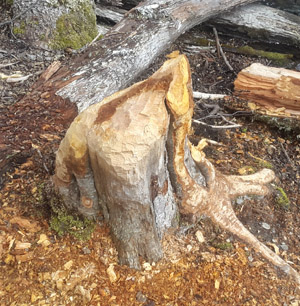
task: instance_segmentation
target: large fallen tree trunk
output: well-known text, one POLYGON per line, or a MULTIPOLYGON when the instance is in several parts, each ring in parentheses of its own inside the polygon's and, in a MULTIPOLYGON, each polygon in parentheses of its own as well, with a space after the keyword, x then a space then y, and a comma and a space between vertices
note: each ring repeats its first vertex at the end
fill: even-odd
POLYGON ((51 79, 51 88, 55 90, 54 85, 57 85, 56 95, 75 103, 80 111, 95 103, 100 101, 105 97, 127 86, 143 71, 149 66, 152 61, 183 33, 194 26, 214 16, 237 6, 253 2, 253 0, 236 0, 230 1, 220 0, 212 2, 208 0, 202 1, 180 0, 169 2, 167 6, 163 0, 145 1, 133 9, 102 39, 77 58, 69 65, 63 68, 56 74, 55 83, 51 79))
POLYGON ((289 12, 300 16, 300 1, 298 0, 271 0, 273 1, 267 0, 263 0, 263 2, 270 6, 282 9, 289 12))
POLYGON ((222 33, 227 35, 246 36, 251 39, 262 41, 269 44, 274 43, 279 43, 296 47, 300 47, 300 17, 283 11, 259 4, 252 4, 235 9, 229 13, 223 14, 206 22, 207 25, 214 26, 222 33))
MULTIPOLYGON (((255 3, 243 6, 235 9, 227 13, 216 16, 203 24, 216 27, 219 32, 228 35, 245 37, 263 42, 269 44, 281 44, 290 45, 294 47, 300 46, 300 17, 294 15, 281 10, 269 7, 265 5, 255 3)), ((115 23, 120 22, 127 11, 114 7, 104 7, 100 5, 96 5, 96 15, 101 18, 110 22, 115 23)))
POLYGON ((300 275, 278 256, 256 239, 242 224, 237 218, 231 206, 231 200, 238 196, 248 194, 265 195, 269 192, 266 184, 275 178, 273 171, 265 169, 253 175, 245 176, 225 176, 217 172, 214 167, 206 158, 202 150, 206 143, 203 139, 196 147, 191 144, 187 137, 190 131, 194 103, 192 97, 191 74, 187 58, 174 52, 161 68, 148 79, 119 92, 88 108, 74 120, 61 144, 57 155, 54 181, 68 207, 77 210, 87 217, 96 217, 100 209, 109 225, 118 251, 120 263, 136 268, 140 268, 139 255, 151 262, 156 261, 162 257, 160 239, 167 228, 171 227, 176 217, 178 204, 180 213, 209 216, 213 221, 251 245, 267 259, 291 276, 300 284, 300 275))

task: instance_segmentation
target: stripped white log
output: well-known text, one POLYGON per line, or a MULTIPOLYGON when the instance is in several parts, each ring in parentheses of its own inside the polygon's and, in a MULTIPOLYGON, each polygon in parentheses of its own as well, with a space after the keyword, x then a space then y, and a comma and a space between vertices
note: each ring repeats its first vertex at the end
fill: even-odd
POLYGON ((222 94, 214 94, 199 92, 193 91, 193 97, 196 99, 208 99, 215 100, 222 99, 226 97, 226 95, 222 94))

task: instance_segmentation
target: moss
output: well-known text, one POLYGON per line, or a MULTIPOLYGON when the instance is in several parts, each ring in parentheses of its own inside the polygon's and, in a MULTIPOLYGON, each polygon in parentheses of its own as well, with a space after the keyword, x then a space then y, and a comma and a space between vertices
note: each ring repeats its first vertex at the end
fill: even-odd
POLYGON ((259 160, 258 163, 258 167, 261 168, 273 169, 273 165, 269 162, 265 160, 259 160))
POLYGON ((16 27, 18 26, 13 27, 13 33, 16 35, 23 35, 25 33, 26 27, 24 20, 23 22, 22 20, 19 27, 16 27))
POLYGON ((32 205, 33 209, 33 214, 37 217, 41 217, 49 219, 51 229, 55 231, 60 237, 66 234, 68 234, 74 237, 79 240, 88 240, 93 232, 95 227, 95 222, 86 218, 80 216, 74 212, 69 212, 64 206, 63 200, 60 195, 56 193, 50 185, 44 182, 40 181, 41 182, 36 182, 35 186, 28 190, 28 194, 25 201, 29 201, 32 205))
POLYGON ((229 242, 223 242, 221 243, 217 243, 213 244, 214 247, 222 250, 229 250, 233 248, 232 244, 229 242))
POLYGON ((299 133, 300 131, 300 124, 298 119, 297 121, 297 118, 287 118, 274 117, 270 115, 258 115, 256 114, 254 119, 264 122, 273 127, 275 127, 284 132, 289 134, 292 132, 299 133))
POLYGON ((243 54, 255 56, 258 56, 266 58, 275 62, 282 65, 287 64, 293 57, 293 55, 291 54, 286 54, 274 52, 270 52, 261 50, 257 50, 249 46, 243 46, 239 48, 238 47, 237 51, 243 54))
POLYGON ((92 6, 88 4, 81 3, 77 9, 78 10, 71 10, 69 14, 65 14, 59 17, 56 23, 56 29, 52 40, 49 45, 54 49, 64 49, 68 47, 74 49, 78 49, 80 48, 92 40, 97 34, 96 19, 92 6))
POLYGON ((50 224, 51 229, 55 231, 60 237, 66 234, 69 234, 79 240, 86 240, 90 239, 92 233, 93 233, 95 226, 94 222, 86 218, 80 218, 77 216, 69 215, 65 210, 61 210, 60 212, 55 215, 51 217, 50 224))
POLYGON ((215 42, 205 38, 200 37, 202 38, 199 38, 195 39, 195 44, 201 46, 208 46, 215 45, 215 42))
POLYGON ((13 5, 13 0, 5 0, 5 5, 10 7, 11 6, 13 5))
POLYGON ((279 207, 288 210, 290 207, 290 202, 288 197, 284 190, 280 187, 276 187, 276 189, 278 192, 276 199, 276 202, 279 207))

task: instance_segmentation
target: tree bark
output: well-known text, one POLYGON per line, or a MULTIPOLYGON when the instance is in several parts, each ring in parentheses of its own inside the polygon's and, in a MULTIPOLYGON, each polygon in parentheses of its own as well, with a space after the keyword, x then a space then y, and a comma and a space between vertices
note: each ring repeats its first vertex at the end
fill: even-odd
POLYGON ((300 16, 300 1, 298 0, 273 0, 271 1, 267 0, 263 0, 263 4, 264 3, 273 7, 281 9, 286 11, 300 16))
POLYGON ((220 13, 236 6, 253 2, 248 0, 237 0, 231 1, 219 0, 214 2, 208 1, 193 1, 189 0, 181 1, 173 1, 165 5, 165 0, 145 1, 130 11, 126 17, 118 24, 103 38, 76 59, 67 67, 58 72, 55 79, 68 79, 70 83, 57 91, 56 95, 75 103, 80 111, 127 86, 143 71, 148 67, 155 57, 161 53, 184 32, 196 25, 220 13))
POLYGON ((139 255, 150 262, 159 260, 162 255, 160 239, 167 228, 171 226, 176 216, 178 206, 182 214, 207 215, 217 224, 236 235, 259 251, 266 258, 291 276, 300 284, 300 275, 279 257, 255 238, 242 224, 237 218, 230 203, 236 196, 248 194, 266 195, 268 191, 267 184, 275 178, 273 171, 265 169, 253 175, 245 176, 225 176, 217 172, 212 164, 206 159, 202 149, 208 144, 202 139, 197 146, 192 146, 187 137, 190 131, 194 103, 192 97, 191 74, 187 58, 183 55, 173 52, 163 66, 148 79, 119 92, 90 107, 75 118, 59 148, 57 155, 54 182, 68 207, 79 210, 85 216, 96 217, 100 207, 109 225, 118 251, 120 263, 135 268, 140 268, 139 255))
POLYGON ((64 1, 54 0, 50 2, 45 0, 13 0, 13 11, 14 17, 13 22, 12 33, 20 39, 32 46, 49 50, 55 49, 62 50, 67 47, 75 49, 79 49, 91 41, 97 35, 96 18, 93 6, 94 2, 90 0, 72 1, 64 1))
POLYGON ((216 18, 211 19, 205 24, 216 27, 221 33, 228 35, 245 36, 248 38, 258 40, 268 44, 277 43, 288 45, 295 47, 300 47, 300 17, 294 15, 274 8, 259 4, 252 4, 237 8, 230 12, 219 16, 216 18))

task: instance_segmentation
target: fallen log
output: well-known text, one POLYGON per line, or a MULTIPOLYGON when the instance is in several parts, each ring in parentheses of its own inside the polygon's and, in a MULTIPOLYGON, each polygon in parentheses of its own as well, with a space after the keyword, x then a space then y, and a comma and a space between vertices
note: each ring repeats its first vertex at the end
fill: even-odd
MULTIPOLYGON (((50 67, 46 74, 41 76, 30 92, 17 104, 25 109, 32 104, 43 109, 50 103, 54 106, 44 112, 45 114, 50 111, 52 117, 64 117, 64 126, 70 124, 70 120, 78 110, 80 111, 127 86, 149 66, 156 57, 162 53, 183 33, 195 25, 235 6, 250 3, 254 0, 233 0, 228 6, 228 1, 220 0, 213 2, 196 0, 174 1, 166 6, 164 0, 159 0, 154 3, 150 0, 142 3, 137 7, 133 9, 113 28, 103 38, 87 48, 70 61, 59 66, 55 64, 50 67), (68 107, 67 111, 53 111, 57 108, 64 109, 68 107)), ((25 114, 16 113, 17 106, 11 106, 7 113, 13 114, 15 120, 9 120, 6 113, 1 119, 16 132, 11 137, 17 140, 11 141, 4 137, 4 150, 0 150, 0 162, 2 166, 0 170, 0 177, 6 168, 5 164, 11 160, 6 156, 15 156, 25 151, 17 138, 18 134, 25 134, 22 128, 25 114)), ((29 122, 27 128, 33 133, 33 137, 38 137, 37 132, 40 119, 35 122, 29 122)), ((108 0, 104 4, 112 4, 121 3, 120 1, 108 0)))
POLYGON ((235 95, 240 98, 248 101, 248 106, 257 113, 276 117, 300 119, 300 72, 298 72, 282 68, 277 68, 265 66, 259 63, 255 63, 241 71, 238 75, 234 83, 235 91, 235 95))
POLYGON ((194 216, 207 215, 217 224, 252 246, 268 260, 284 271, 300 284, 300 275, 283 260, 263 244, 243 226, 236 216, 230 202, 238 196, 248 194, 265 195, 269 192, 266 184, 276 178, 272 170, 265 169, 253 175, 243 176, 225 176, 217 171, 202 151, 207 144, 203 138, 196 147, 192 145, 187 138, 190 132, 194 104, 192 95, 191 74, 187 57, 174 52, 161 68, 149 78, 117 93, 90 107, 75 118, 59 148, 56 160, 56 171, 54 181, 68 208, 77 210, 87 217, 97 217, 100 209, 110 227, 118 252, 120 263, 135 268, 140 268, 139 255, 151 262, 159 260, 162 256, 160 240, 166 229, 175 224, 177 212, 194 216))
POLYGON ((267 0, 263 0, 263 3, 272 7, 278 8, 286 11, 300 16, 300 1, 298 0, 273 0, 271 1, 267 0))
POLYGON ((64 99, 68 99, 77 105, 80 112, 90 105, 100 101, 105 97, 127 86, 143 71, 149 66, 153 59, 163 52, 184 32, 198 24, 214 16, 237 6, 253 2, 253 0, 235 0, 230 2, 222 0, 214 2, 196 0, 174 1, 166 6, 164 0, 145 1, 133 9, 114 27, 103 38, 82 54, 75 58, 71 64, 60 69, 55 76, 55 83, 51 80, 55 95, 64 99), (63 81, 63 86, 59 83, 63 81))
MULTIPOLYGON (((300 17, 294 15, 287 12, 264 5, 255 3, 240 7, 211 19, 203 24, 206 26, 216 27, 219 32, 225 35, 237 36, 269 44, 278 44, 278 43, 295 47, 300 47, 300 17)), ((98 5, 96 7, 96 14, 98 17, 106 19, 113 23, 117 23, 122 19, 126 12, 127 11, 112 7, 105 7, 98 5)))
POLYGON ((269 44, 279 43, 296 47, 300 47, 300 17, 274 8, 259 4, 252 4, 237 8, 230 12, 209 20, 205 25, 216 27, 219 32, 227 35, 242 36, 269 44))

